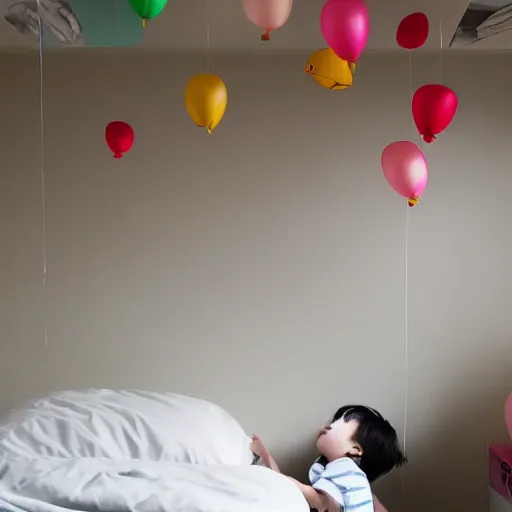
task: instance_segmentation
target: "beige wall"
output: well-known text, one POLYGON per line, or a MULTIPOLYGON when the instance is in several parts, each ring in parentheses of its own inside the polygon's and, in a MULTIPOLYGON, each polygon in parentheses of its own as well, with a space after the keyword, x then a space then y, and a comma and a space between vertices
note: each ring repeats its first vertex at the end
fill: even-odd
MULTIPOLYGON (((336 94, 318 88, 303 72, 304 56, 212 57, 212 69, 223 76, 229 89, 229 108, 221 125, 211 137, 193 125, 183 107, 183 88, 189 75, 205 70, 205 57, 69 55, 46 59, 45 79, 48 275, 47 296, 48 348, 44 348, 44 307, 41 279, 42 260, 38 70, 36 56, 1 57, 0 149, 0 409, 18 400, 65 387, 135 387, 177 391, 213 400, 229 409, 248 428, 265 438, 276 457, 297 472, 311 457, 314 432, 343 402, 366 402, 384 412, 402 434, 404 401, 404 203, 388 188, 380 171, 380 152, 387 143, 413 136, 409 110, 408 55, 371 55, 360 63, 356 88, 336 94), (105 123, 120 118, 134 124, 137 144, 125 159, 113 161, 103 143, 105 123)), ((427 149, 431 180, 421 205, 410 211, 410 372, 407 440, 410 463, 404 473, 408 510, 479 512, 486 509, 486 443, 505 440, 501 406, 511 386, 510 214, 512 106, 510 99, 512 58, 504 56, 452 56, 444 59, 443 81, 458 91, 461 109, 453 126, 427 149)), ((439 59, 435 56, 414 59, 414 85, 439 80, 439 59)), ((399 471, 380 485, 383 499, 396 509, 401 500, 399 471)))

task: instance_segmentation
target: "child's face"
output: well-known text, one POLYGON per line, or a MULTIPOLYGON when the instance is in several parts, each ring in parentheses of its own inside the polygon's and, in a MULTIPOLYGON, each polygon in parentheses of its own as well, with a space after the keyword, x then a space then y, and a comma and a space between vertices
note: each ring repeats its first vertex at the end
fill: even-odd
POLYGON ((330 461, 332 461, 347 456, 360 457, 362 454, 361 446, 354 440, 359 423, 355 420, 351 420, 347 422, 342 418, 336 421, 321 430, 317 439, 317 449, 330 461))

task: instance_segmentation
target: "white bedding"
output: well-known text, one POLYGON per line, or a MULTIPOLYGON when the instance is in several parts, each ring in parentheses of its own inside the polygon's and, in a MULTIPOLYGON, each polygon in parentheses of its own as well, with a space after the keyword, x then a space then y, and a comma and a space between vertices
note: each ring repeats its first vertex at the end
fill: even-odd
POLYGON ((236 420, 225 411, 211 403, 175 394, 133 391, 86 390, 64 392, 21 405, 0 421, 0 512, 62 512, 71 510, 86 512, 308 512, 309 508, 300 491, 285 477, 262 467, 251 466, 250 440, 236 420))
POLYGON ((19 459, 3 460, 0 464, 0 512, 61 512, 68 510, 91 512, 303 512, 309 512, 308 504, 294 484, 284 476, 258 466, 208 466, 155 461, 119 461, 104 459, 79 459, 39 458, 33 460, 19 459))
POLYGON ((94 457, 121 460, 134 459, 202 464, 251 465, 253 458, 250 448, 250 439, 236 420, 220 407, 209 402, 173 393, 161 393, 132 390, 117 391, 101 389, 58 392, 44 398, 22 404, 0 421, 0 459, 7 457, 35 457, 39 456, 73 458, 94 457))

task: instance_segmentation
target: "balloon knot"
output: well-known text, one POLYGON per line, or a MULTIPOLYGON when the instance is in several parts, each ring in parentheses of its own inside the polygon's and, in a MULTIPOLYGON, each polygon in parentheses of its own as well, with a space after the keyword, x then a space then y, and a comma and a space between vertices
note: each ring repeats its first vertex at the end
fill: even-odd
POLYGON ((270 39, 270 31, 271 30, 267 29, 264 34, 261 35, 261 40, 264 41, 269 41, 270 39))
POLYGON ((144 30, 146 27, 146 20, 144 17, 142 20, 142 26, 144 30))
POLYGON ((423 138, 426 143, 432 143, 437 138, 431 133, 427 133, 423 135, 423 138))
POLYGON ((115 154, 114 152, 114 158, 117 159, 124 157, 122 156, 124 155, 120 152, 116 152, 115 154))
POLYGON ((412 197, 408 199, 408 206, 411 207, 415 206, 419 201, 421 199, 412 197))

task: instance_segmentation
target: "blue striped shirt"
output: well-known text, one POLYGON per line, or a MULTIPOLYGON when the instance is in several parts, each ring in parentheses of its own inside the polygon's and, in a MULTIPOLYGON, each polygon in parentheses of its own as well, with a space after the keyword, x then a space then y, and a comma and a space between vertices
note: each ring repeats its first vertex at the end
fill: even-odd
POLYGON ((333 461, 324 466, 317 461, 312 465, 309 471, 309 478, 313 488, 328 495, 336 501, 340 505, 341 511, 372 512, 374 511, 373 501, 371 489, 369 482, 365 474, 353 460, 347 457, 344 457, 333 461))

